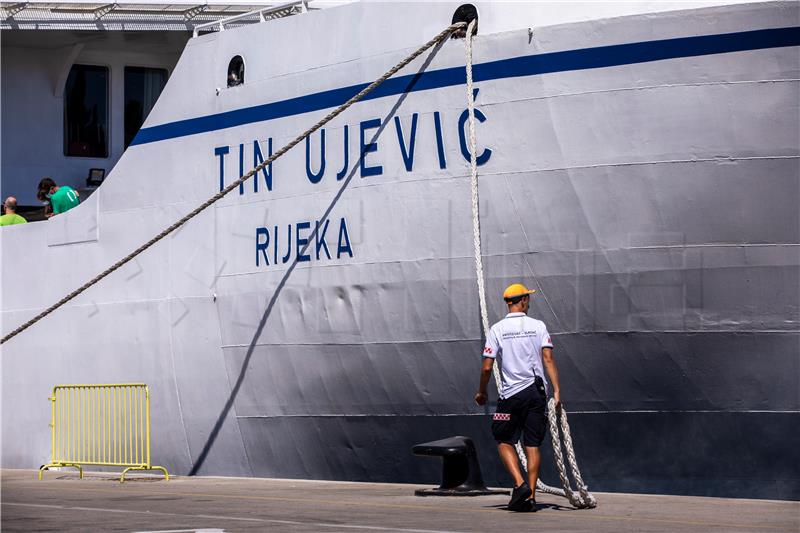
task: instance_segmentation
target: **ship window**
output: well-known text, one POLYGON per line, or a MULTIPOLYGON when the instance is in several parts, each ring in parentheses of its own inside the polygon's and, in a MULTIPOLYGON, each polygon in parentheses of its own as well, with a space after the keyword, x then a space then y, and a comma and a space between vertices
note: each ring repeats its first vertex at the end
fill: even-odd
POLYGON ((166 84, 168 77, 168 73, 166 69, 135 67, 125 67, 124 106, 124 145, 126 149, 131 143, 149 114, 166 84))
POLYGON ((73 65, 68 76, 64 91, 64 154, 68 156, 104 158, 108 156, 108 103, 109 71, 107 67, 84 65, 73 65))
POLYGON ((244 62, 241 56, 236 55, 232 58, 229 64, 227 80, 227 86, 232 87, 240 85, 244 83, 244 76, 245 72, 244 67, 244 62))

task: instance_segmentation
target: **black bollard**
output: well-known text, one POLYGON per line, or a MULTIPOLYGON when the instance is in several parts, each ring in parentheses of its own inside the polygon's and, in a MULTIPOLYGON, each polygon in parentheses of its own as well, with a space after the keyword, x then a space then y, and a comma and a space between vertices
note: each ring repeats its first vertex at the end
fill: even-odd
POLYGON ((470 438, 462 436, 456 436, 413 446, 412 451, 415 455, 442 457, 443 464, 442 481, 440 487, 429 489, 419 489, 414 492, 416 496, 472 496, 498 494, 508 494, 508 491, 500 490, 490 490, 485 486, 480 468, 474 443, 470 438))

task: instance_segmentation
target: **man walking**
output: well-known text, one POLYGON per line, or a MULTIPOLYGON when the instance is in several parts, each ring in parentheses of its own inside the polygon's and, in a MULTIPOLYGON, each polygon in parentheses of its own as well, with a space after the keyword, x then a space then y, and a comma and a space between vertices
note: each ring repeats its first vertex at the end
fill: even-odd
POLYGON ((552 344, 545 324, 541 321, 528 317, 530 296, 536 290, 530 290, 521 284, 512 284, 504 292, 503 297, 508 306, 508 315, 491 328, 487 336, 480 378, 479 390, 474 401, 479 405, 484 405, 487 400, 486 392, 495 359, 501 373, 501 386, 496 412, 493 417, 492 430, 501 460, 514 481, 514 488, 508 508, 513 511, 536 511, 535 490, 540 464, 540 446, 547 428, 546 410, 547 404, 547 394, 551 383, 556 409, 560 409, 560 390, 557 368, 552 355, 552 344), (526 452, 528 471, 528 481, 523 478, 514 445, 519 441, 521 435, 526 452), (549 379, 545 378, 545 370, 549 379))

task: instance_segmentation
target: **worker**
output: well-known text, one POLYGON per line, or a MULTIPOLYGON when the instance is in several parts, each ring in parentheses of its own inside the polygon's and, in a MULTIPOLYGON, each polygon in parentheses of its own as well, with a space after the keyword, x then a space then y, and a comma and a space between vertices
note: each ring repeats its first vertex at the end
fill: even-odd
POLYGON ((48 199, 52 207, 52 212, 49 216, 57 215, 65 212, 79 205, 80 201, 78 192, 69 186, 59 186, 50 178, 46 177, 41 180, 39 184, 37 197, 48 199))
POLYGON ((561 409, 560 389, 556 364, 552 354, 552 343, 545 324, 541 321, 527 316, 531 295, 537 291, 527 289, 523 284, 515 283, 506 288, 502 296, 508 307, 508 315, 490 328, 484 347, 479 389, 474 399, 479 406, 487 403, 487 387, 495 360, 498 365, 501 377, 501 385, 496 411, 493 416, 492 432, 497 444, 501 461, 513 479, 514 485, 508 509, 514 511, 536 511, 535 490, 540 464, 540 447, 546 432, 547 391, 552 391, 556 409, 561 409), (521 436, 527 457, 528 479, 523 478, 515 447, 521 436))
POLYGON ((5 212, 0 218, 0 226, 23 224, 28 221, 24 218, 16 213, 17 205, 17 199, 10 195, 3 204, 3 207, 5 212))

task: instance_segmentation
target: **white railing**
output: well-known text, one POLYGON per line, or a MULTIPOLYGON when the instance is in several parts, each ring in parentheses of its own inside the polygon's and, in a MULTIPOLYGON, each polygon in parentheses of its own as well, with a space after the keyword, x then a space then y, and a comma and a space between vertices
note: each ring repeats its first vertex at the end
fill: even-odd
POLYGON ((216 21, 195 26, 193 32, 193 36, 197 37, 201 31, 216 30, 221 32, 225 30, 225 25, 244 19, 250 19, 258 15, 260 22, 262 22, 276 18, 280 18, 299 13, 304 13, 308 11, 308 5, 311 0, 294 0, 294 1, 276 6, 271 6, 241 14, 221 19, 216 21))

